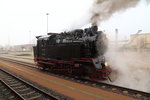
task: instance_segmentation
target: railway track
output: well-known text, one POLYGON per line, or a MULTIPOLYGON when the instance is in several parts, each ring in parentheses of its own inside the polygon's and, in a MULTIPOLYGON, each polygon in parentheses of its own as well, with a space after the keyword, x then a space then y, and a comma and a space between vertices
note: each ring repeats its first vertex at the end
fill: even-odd
POLYGON ((0 71, 0 78, 1 76, 0 85, 0 90, 3 94, 3 97, 8 99, 5 100, 59 100, 58 98, 45 92, 40 89, 39 89, 32 84, 29 83, 16 76, 1 68, 0 71))
POLYGON ((2 80, 0 80, 0 89, 1 97, 3 98, 0 98, 1 100, 5 99, 3 100, 17 100, 15 99, 19 100, 23 100, 24 98, 12 89, 7 83, 2 80))
MULTIPOLYGON (((150 93, 144 92, 137 90, 127 88, 114 85, 100 82, 95 82, 84 79, 72 78, 61 75, 56 74, 58 75, 56 75, 52 73, 46 72, 48 74, 63 78, 67 80, 73 81, 79 83, 87 85, 98 88, 109 91, 120 94, 131 97, 142 100, 150 100, 150 93)), ((18 64, 19 64, 30 67, 34 68, 38 68, 33 64, 32 64, 25 62, 13 60, 12 59, 0 58, 1 59, 11 62, 18 64)))
POLYGON ((95 82, 87 80, 83 80, 82 83, 87 84, 91 86, 95 87, 109 91, 120 94, 131 97, 142 100, 150 100, 150 93, 145 92, 137 90, 124 87, 114 85, 100 82, 95 82), (85 81, 87 82, 84 82, 85 81))

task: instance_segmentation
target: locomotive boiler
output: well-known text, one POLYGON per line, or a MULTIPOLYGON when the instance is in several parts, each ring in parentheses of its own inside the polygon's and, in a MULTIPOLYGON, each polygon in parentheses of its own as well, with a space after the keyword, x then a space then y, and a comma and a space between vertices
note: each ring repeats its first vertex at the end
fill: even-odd
POLYGON ((105 35, 102 31, 98 31, 98 27, 96 26, 92 26, 92 27, 84 29, 77 29, 69 32, 55 33, 49 33, 45 36, 37 36, 37 45, 33 47, 34 53, 34 60, 39 68, 44 69, 46 69, 52 72, 71 76, 86 77, 90 78, 92 80, 103 80, 108 79, 109 73, 110 75, 111 70, 105 59, 104 54, 107 48, 107 39, 105 35))

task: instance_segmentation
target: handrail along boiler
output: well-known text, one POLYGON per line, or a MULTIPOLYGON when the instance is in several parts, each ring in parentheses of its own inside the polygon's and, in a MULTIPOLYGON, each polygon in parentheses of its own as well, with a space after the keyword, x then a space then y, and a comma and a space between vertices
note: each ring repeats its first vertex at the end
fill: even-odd
POLYGON ((48 33, 48 35, 44 36, 37 36, 37 45, 33 47, 34 51, 34 60, 39 68, 46 69, 47 69, 53 72, 63 74, 74 76, 83 77, 88 77, 92 80, 103 80, 108 79, 108 75, 110 74, 111 70, 109 66, 105 60, 104 54, 107 48, 107 39, 105 35, 104 35, 102 31, 98 31, 98 27, 96 26, 92 26, 91 28, 81 29, 77 29, 69 32, 55 33, 48 33))

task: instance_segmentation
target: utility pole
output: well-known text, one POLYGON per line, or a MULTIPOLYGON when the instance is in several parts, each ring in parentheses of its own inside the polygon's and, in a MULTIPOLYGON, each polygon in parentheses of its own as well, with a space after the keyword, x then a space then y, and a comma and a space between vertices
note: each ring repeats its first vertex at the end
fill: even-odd
POLYGON ((10 33, 8 33, 8 44, 7 51, 10 51, 10 33))
POLYGON ((48 33, 48 17, 49 13, 46 13, 47 17, 47 35, 48 33))
POLYGON ((29 44, 31 44, 31 31, 29 29, 29 44))
POLYGON ((115 37, 116 35, 115 39, 115 44, 117 49, 118 45, 118 29, 116 27, 115 32, 115 37))

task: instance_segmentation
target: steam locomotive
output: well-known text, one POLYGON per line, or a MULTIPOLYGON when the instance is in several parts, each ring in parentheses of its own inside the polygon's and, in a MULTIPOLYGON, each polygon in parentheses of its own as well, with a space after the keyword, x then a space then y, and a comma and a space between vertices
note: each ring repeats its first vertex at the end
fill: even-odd
POLYGON ((55 33, 48 33, 48 35, 44 36, 37 36, 37 45, 33 47, 34 53, 34 60, 37 66, 42 69, 46 69, 52 72, 71 76, 86 77, 87 77, 92 80, 106 80, 111 72, 111 70, 105 59, 104 54, 107 48, 107 39, 105 35, 102 31, 98 31, 98 27, 96 26, 92 26, 92 27, 84 29, 77 29, 69 32, 55 33))

